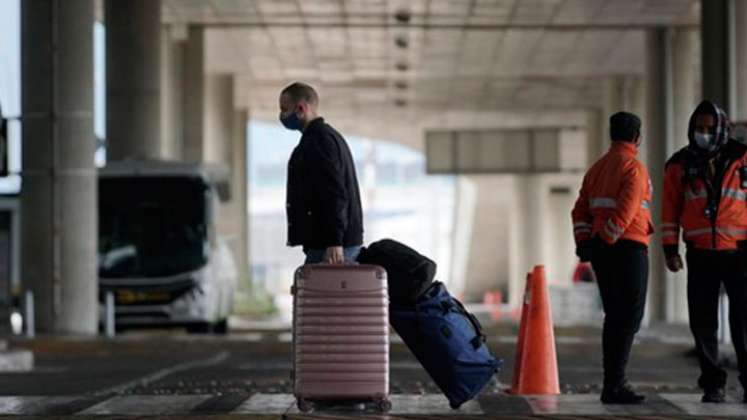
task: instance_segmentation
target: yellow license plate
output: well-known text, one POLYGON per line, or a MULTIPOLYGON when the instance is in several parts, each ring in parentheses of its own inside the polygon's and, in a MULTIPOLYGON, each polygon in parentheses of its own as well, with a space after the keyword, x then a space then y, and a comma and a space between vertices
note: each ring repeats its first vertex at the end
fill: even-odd
POLYGON ((171 294, 167 292, 157 291, 149 291, 145 292, 128 290, 119 290, 116 294, 117 303, 123 304, 127 304, 149 302, 166 302, 170 300, 171 294))

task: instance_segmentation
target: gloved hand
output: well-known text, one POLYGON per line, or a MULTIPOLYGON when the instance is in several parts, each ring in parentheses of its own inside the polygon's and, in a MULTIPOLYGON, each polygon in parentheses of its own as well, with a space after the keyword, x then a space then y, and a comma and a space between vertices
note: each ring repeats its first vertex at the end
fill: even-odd
POLYGON ((579 258, 581 262, 590 262, 592 257, 593 251, 593 240, 585 240, 578 243, 576 249, 576 254, 579 258))
POLYGON ((680 254, 674 254, 666 257, 666 263, 667 267, 671 272, 675 273, 679 271, 684 268, 684 265, 680 254))

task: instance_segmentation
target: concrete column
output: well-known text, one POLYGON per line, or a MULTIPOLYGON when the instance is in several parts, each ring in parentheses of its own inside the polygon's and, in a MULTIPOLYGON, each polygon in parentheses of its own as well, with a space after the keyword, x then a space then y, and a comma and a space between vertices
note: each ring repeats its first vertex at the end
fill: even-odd
POLYGON ((105 7, 107 78, 107 156, 109 160, 119 160, 127 158, 148 159, 158 159, 162 157, 160 138, 161 107, 160 90, 161 2, 157 0, 106 0, 105 7))
POLYGON ((191 26, 188 31, 184 54, 184 67, 183 92, 188 93, 183 96, 183 108, 184 112, 183 125, 183 158, 188 161, 203 161, 205 153, 203 146, 204 121, 203 119, 205 71, 204 54, 204 31, 201 27, 191 26))
MULTIPOLYGON (((509 230, 510 242, 509 257, 511 269, 509 283, 509 302, 512 307, 519 307, 523 295, 526 273, 532 270, 533 266, 539 264, 546 264, 543 242, 543 218, 542 207, 547 203, 543 194, 541 175, 520 175, 514 177, 514 193, 510 195, 514 199, 510 208, 510 226, 509 230)), ((568 215, 568 224, 570 224, 570 209, 568 215)))
POLYGON ((605 118, 603 109, 590 109, 587 114, 586 132, 587 138, 587 165, 590 166, 600 158, 607 149, 609 144, 609 140, 608 135, 605 135, 604 130, 606 117, 605 118))
MULTIPOLYGON (((671 137, 672 129, 672 62, 671 33, 665 29, 655 29, 646 33, 645 48, 646 53, 644 81, 645 101, 645 111, 643 117, 643 138, 646 154, 645 159, 654 189, 652 215, 655 226, 660 223, 662 203, 661 191, 663 184, 664 165, 667 159, 668 145, 672 143, 671 137)), ((666 319, 668 273, 665 266, 661 244, 661 232, 657 231, 652 240, 649 254, 650 266, 647 320, 662 321, 666 319)))
POLYGON ((734 77, 735 86, 731 91, 734 95, 734 109, 729 116, 735 121, 747 121, 747 24, 747 1, 743 0, 733 0, 733 21, 740 23, 734 25, 734 57, 733 61, 735 66, 734 77))
POLYGON ((699 101, 700 93, 696 91, 696 73, 695 64, 697 51, 696 50, 698 31, 682 29, 673 32, 672 57, 673 62, 672 71, 672 83, 675 94, 673 104, 674 123, 672 141, 669 151, 673 153, 688 144, 687 132, 690 117, 695 107, 699 101))
POLYGON ((161 32, 161 120, 160 148, 159 155, 166 159, 175 160, 181 160, 183 155, 182 147, 183 143, 183 87, 184 41, 177 39, 173 26, 163 26, 161 32))
MULTIPOLYGON (((603 81, 603 111, 604 131, 606 134, 604 141, 609 141, 609 117, 613 114, 620 111, 629 111, 629 104, 627 100, 628 96, 625 90, 627 86, 625 81, 625 77, 621 76, 610 76, 603 81)), ((603 149, 606 150, 608 146, 603 149)))
POLYGON ((97 332, 98 311, 97 292, 97 184, 94 163, 93 104, 93 41, 94 5, 92 0, 39 0, 21 2, 22 50, 23 167, 22 218, 22 282, 34 292, 37 329, 43 332, 56 333, 93 334, 97 332))
POLYGON ((217 226, 218 232, 227 242, 232 251, 236 263, 246 263, 246 257, 243 252, 245 236, 242 232, 245 226, 245 215, 241 215, 240 198, 236 196, 236 192, 241 193, 236 182, 247 183, 237 179, 241 177, 240 172, 247 173, 239 166, 246 165, 246 159, 239 156, 235 156, 237 149, 246 146, 239 144, 239 136, 246 133, 246 129, 241 129, 236 121, 237 115, 234 108, 233 85, 232 75, 207 75, 205 79, 205 101, 202 113, 193 118, 203 118, 203 158, 201 162, 222 166, 229 171, 229 178, 223 181, 229 183, 229 196, 222 201, 219 209, 220 215, 217 226))
POLYGON ((526 274, 536 265, 545 265, 548 281, 552 285, 567 286, 571 283, 573 271, 578 260, 575 254, 571 213, 583 178, 582 174, 533 174, 513 177, 513 184, 506 195, 508 199, 505 204, 508 208, 509 220, 509 302, 514 308, 520 305, 524 289, 526 274))
MULTIPOLYGON (((687 132, 690 116, 696 105, 697 99, 696 89, 695 52, 697 31, 691 30, 677 30, 672 33, 672 82, 673 90, 676 94, 672 104, 673 116, 672 135, 668 137, 666 156, 670 156, 678 150, 688 144, 687 132)), ((688 319, 686 271, 681 271, 677 273, 666 273, 667 302, 666 307, 666 322, 687 323, 688 319)), ((655 185, 655 191, 661 193, 663 186, 655 185)), ((680 251, 684 254, 684 249, 680 251)))
POLYGON ((231 151, 229 146, 233 141, 232 129, 234 122, 234 85, 232 76, 225 74, 205 74, 205 41, 204 30, 200 27, 189 27, 183 54, 184 69, 183 88, 183 158, 188 161, 221 164, 228 164, 231 151))
POLYGON ((183 158, 188 161, 210 164, 230 171, 229 179, 220 181, 229 183, 229 197, 224 197, 219 210, 220 214, 217 230, 221 237, 227 240, 239 269, 240 279, 248 279, 248 233, 246 136, 247 132, 246 126, 248 115, 247 111, 237 112, 234 108, 234 85, 233 76, 221 74, 206 74, 204 70, 204 33, 202 28, 190 28, 184 54, 184 108, 183 126, 184 133, 183 158))
POLYGON ((725 109, 728 115, 730 111, 729 89, 731 73, 729 56, 730 46, 730 23, 729 12, 731 0, 708 0, 707 7, 704 3, 701 7, 701 28, 702 50, 701 54, 703 98, 714 101, 725 109))
POLYGON ((636 92, 638 85, 636 76, 610 76, 604 81, 603 88, 603 104, 602 109, 604 114, 605 150, 608 150, 609 134, 609 117, 613 114, 620 111, 624 111, 636 113, 641 111, 641 106, 637 101, 638 92, 636 92))
POLYGON ((232 130, 234 125, 234 87, 232 75, 216 74, 205 75, 204 86, 204 100, 202 114, 204 119, 203 128, 203 162, 228 165, 230 161, 231 148, 229 147, 233 142, 232 130))
MULTIPOLYGON (((510 190, 512 186, 510 177, 494 175, 480 175, 467 177, 474 187, 474 198, 471 217, 471 233, 468 247, 464 294, 465 299, 469 301, 481 301, 485 291, 500 291, 507 293, 509 276, 508 267, 509 228, 508 207, 508 197, 513 197, 510 190)), ((460 226, 461 221, 454 226, 460 226)))
MULTIPOLYGON (((476 187, 471 177, 459 176, 456 181, 455 191, 456 195, 453 221, 454 226, 451 253, 452 263, 448 281, 450 290, 456 295, 463 295, 468 284, 468 277, 469 263, 474 225, 475 205, 477 198, 476 187)), ((509 268, 513 265, 509 264, 509 268)))
POLYGON ((636 113, 640 116, 640 109, 637 113, 634 105, 636 84, 633 78, 625 76, 609 76, 603 83, 603 101, 601 109, 600 121, 601 125, 600 132, 601 136, 597 140, 597 147, 600 155, 608 150, 610 146, 610 127, 609 120, 610 116, 620 111, 624 111, 636 113))
POLYGON ((226 202, 221 203, 221 215, 218 225, 218 231, 227 240, 236 264, 239 282, 247 282, 249 278, 248 246, 249 242, 248 178, 248 164, 247 160, 248 110, 234 110, 233 76, 223 75, 209 75, 206 82, 207 92, 207 109, 208 117, 206 122, 208 147, 207 162, 226 166, 229 170, 228 180, 230 196, 226 202))
MULTIPOLYGON (((647 86, 644 79, 645 76, 640 77, 630 76, 625 79, 625 90, 627 95, 626 102, 626 107, 635 114, 642 117, 646 115, 647 86)), ((643 121, 644 129, 647 121, 643 121)), ((641 151, 645 152, 645 148, 641 151)))
POLYGON ((233 138, 231 162, 231 204, 233 208, 233 215, 236 239, 233 247, 236 258, 240 282, 248 282, 249 278, 249 225, 248 188, 248 128, 249 112, 245 109, 239 109, 234 112, 233 138))

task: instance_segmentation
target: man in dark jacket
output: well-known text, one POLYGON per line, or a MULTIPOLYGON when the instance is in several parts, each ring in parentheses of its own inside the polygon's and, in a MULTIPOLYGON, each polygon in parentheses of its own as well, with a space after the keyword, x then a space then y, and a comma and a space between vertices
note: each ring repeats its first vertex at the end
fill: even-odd
POLYGON ((317 93, 311 86, 301 83, 294 83, 283 89, 279 97, 280 112, 279 119, 286 129, 302 131, 301 140, 291 155, 288 166, 286 212, 288 227, 288 246, 303 246, 307 264, 324 262, 336 264, 355 261, 363 241, 362 207, 353 157, 345 140, 338 132, 317 115, 319 100, 317 93))

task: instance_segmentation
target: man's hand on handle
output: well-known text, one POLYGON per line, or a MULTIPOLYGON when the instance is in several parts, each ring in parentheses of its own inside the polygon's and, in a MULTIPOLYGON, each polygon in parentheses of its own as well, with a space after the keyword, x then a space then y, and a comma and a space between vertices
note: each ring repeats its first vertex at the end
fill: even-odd
POLYGON ((344 264, 344 252, 342 246, 334 246, 326 249, 325 255, 324 262, 330 264, 344 264))

